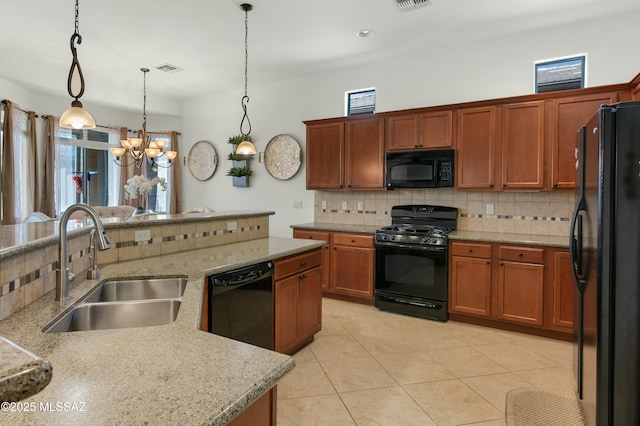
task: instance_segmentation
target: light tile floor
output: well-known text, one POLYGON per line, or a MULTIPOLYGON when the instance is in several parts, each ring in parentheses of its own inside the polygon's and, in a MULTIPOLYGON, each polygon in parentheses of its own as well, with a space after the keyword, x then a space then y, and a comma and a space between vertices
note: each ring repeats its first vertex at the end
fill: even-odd
POLYGON ((323 303, 323 328, 312 343, 295 354, 297 367, 278 383, 278 425, 461 425, 504 426, 505 395, 511 388, 536 387, 573 398, 572 348, 571 343, 450 321, 443 323, 384 312, 373 307, 324 298, 323 303))

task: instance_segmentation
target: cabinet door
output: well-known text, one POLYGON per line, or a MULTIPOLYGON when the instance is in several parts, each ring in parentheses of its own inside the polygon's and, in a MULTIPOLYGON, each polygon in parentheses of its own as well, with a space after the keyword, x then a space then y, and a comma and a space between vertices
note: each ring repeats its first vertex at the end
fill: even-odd
POLYGON ((457 144, 458 148, 456 172, 457 178, 457 187, 461 189, 486 189, 494 187, 494 159, 497 142, 496 124, 497 116, 497 108, 493 106, 463 109, 458 111, 458 133, 457 144))
POLYGON ((502 105, 502 137, 501 141, 502 153, 502 176, 501 183, 503 188, 514 189, 542 189, 544 185, 543 175, 544 171, 545 120, 544 101, 537 101, 533 102, 526 102, 502 105))
POLYGON ((296 344, 298 340, 298 333, 297 324, 299 291, 298 280, 298 275, 286 279, 275 281, 274 286, 275 292, 274 296, 275 304, 274 319, 275 317, 274 331, 275 335, 274 350, 278 352, 282 352, 286 353, 289 347, 296 344))
POLYGON ((384 189, 384 121, 381 117, 361 120, 348 121, 346 135, 347 181, 347 189, 384 189))
POLYGON ((331 271, 330 288, 332 292, 359 297, 363 297, 369 299, 373 299, 373 276, 374 250, 369 248, 353 247, 333 245, 330 255, 331 271))
POLYGON ((450 312, 454 312, 477 315, 484 317, 490 317, 491 285, 491 260, 487 259, 455 256, 451 256, 451 272, 449 297, 450 303, 450 312))
POLYGON ((544 265, 504 261, 500 261, 497 297, 496 315, 499 319, 532 325, 543 325, 543 299, 544 265))
POLYGON ((387 150, 390 151, 413 150, 419 147, 418 135, 419 131, 419 117, 417 114, 401 115, 387 118, 387 150))
POLYGON ((551 182, 552 188, 575 188, 575 180, 576 172, 575 165, 576 161, 575 152, 579 129, 596 113, 600 105, 613 103, 617 101, 617 92, 607 92, 605 93, 584 95, 553 99, 550 125, 551 131, 551 155, 552 171, 551 182))
POLYGON ((418 146, 425 149, 440 148, 453 148, 453 111, 437 111, 439 112, 424 113, 420 115, 420 121, 418 146))
POLYGON ((572 267, 568 251, 555 251, 554 256, 553 291, 553 309, 552 324, 557 327, 562 327, 573 331, 574 311, 574 281, 572 271, 572 267))
POLYGON ((324 241, 328 244, 322 247, 322 290, 327 291, 329 290, 329 279, 330 259, 329 252, 330 234, 327 232, 311 231, 295 229, 293 234, 295 238, 309 239, 319 241, 324 241))
POLYGON ((299 278, 299 301, 298 320, 299 331, 298 339, 304 339, 313 335, 321 330, 322 318, 322 268, 318 267, 302 273, 299 278))
POLYGON ((344 156, 345 149, 344 144, 344 122, 338 122, 327 124, 311 124, 307 125, 306 139, 306 153, 307 189, 340 189, 344 187, 345 178, 344 169, 345 165, 344 156))

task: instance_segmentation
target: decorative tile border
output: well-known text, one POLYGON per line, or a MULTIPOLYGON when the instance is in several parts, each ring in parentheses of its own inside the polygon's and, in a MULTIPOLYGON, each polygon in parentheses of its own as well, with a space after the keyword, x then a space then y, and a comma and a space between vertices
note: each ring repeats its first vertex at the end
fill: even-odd
POLYGON ((149 240, 141 241, 130 240, 126 241, 119 241, 115 243, 115 249, 138 246, 141 245, 160 244, 164 242, 169 242, 193 239, 203 238, 247 232, 258 231, 262 229, 260 225, 249 226, 241 227, 233 231, 220 229, 220 230, 171 235, 172 236, 164 236, 160 238, 153 238, 149 240))
POLYGON ((484 218, 511 219, 522 220, 545 221, 556 221, 567 222, 571 219, 567 217, 556 217, 536 216, 500 215, 473 214, 468 214, 463 213, 459 214, 459 218, 477 218, 481 219, 484 218))

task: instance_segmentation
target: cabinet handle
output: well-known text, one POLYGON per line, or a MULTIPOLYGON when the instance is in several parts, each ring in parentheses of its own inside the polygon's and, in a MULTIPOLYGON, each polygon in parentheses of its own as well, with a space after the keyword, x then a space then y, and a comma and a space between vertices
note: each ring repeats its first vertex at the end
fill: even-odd
POLYGON ((507 187, 507 184, 502 184, 502 187, 505 188, 507 187))
POLYGON ((518 257, 523 257, 523 253, 521 251, 518 255, 518 257))
POLYGON ((492 183, 490 183, 489 186, 490 188, 494 188, 494 184, 492 183))
POLYGON ((355 239, 354 241, 352 238, 351 243, 355 243, 355 239))
POLYGON ((306 266, 306 262, 305 261, 301 261, 303 262, 300 262, 300 266, 302 267, 306 266))
POLYGON ((468 251, 469 253, 473 253, 473 249, 469 248, 471 249, 468 249, 468 251))
POLYGON ((499 264, 500 266, 504 266, 504 262, 500 262, 499 264))
POLYGON ((490 259, 489 261, 488 259, 486 262, 487 265, 490 265, 491 263, 490 259))
POLYGON ((308 239, 313 239, 313 237, 312 236, 308 236, 308 239))
POLYGON ((558 183, 556 182, 554 182, 552 186, 554 187, 552 188, 557 188, 558 187, 558 183))
POLYGON ((302 279, 306 279, 307 277, 307 275, 305 274, 304 274, 300 275, 300 277, 301 281, 302 279))

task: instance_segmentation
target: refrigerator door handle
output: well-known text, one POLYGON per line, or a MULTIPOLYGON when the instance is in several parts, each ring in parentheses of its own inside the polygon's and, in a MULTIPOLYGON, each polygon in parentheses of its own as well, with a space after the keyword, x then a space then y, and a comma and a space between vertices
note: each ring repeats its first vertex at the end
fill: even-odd
POLYGON ((581 199, 578 203, 576 208, 574 211, 571 222, 571 240, 569 248, 570 254, 570 259, 572 266, 572 272, 574 279, 574 281, 581 295, 586 284, 585 279, 581 278, 582 272, 583 230, 583 217, 580 213, 583 209, 583 200, 581 199))

